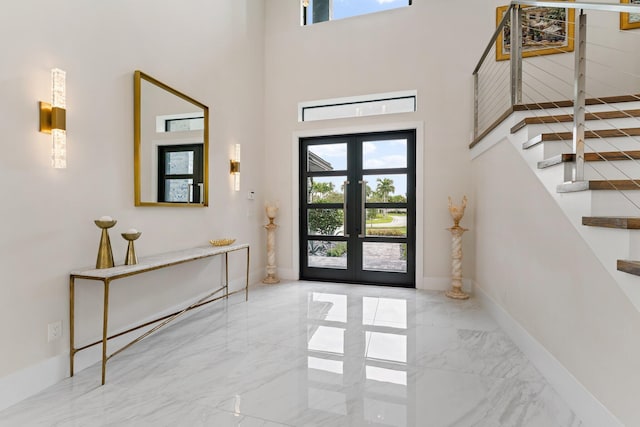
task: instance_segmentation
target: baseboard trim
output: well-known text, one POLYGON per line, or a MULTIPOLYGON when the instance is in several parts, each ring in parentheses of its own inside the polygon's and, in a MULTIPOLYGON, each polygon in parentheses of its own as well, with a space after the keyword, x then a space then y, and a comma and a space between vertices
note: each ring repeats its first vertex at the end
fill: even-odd
MULTIPOLYGON (((29 397, 34 395, 63 380, 69 376, 69 352, 65 351, 64 353, 50 358, 4 377, 0 379, 0 411, 10 407, 29 397)), ((97 345, 76 354, 73 370, 77 373, 101 361, 101 347, 97 345)), ((212 291, 207 291, 195 297, 140 320, 136 324, 141 324, 156 318, 178 311, 212 291)), ((108 341, 109 345, 118 348, 155 326, 155 324, 145 327, 108 341)), ((245 287, 245 278, 230 279, 229 286, 231 292, 245 287)), ((186 313, 174 322, 181 322, 198 311, 194 310, 186 313)), ((255 277, 259 273, 255 270, 251 272, 250 277, 255 277)), ((120 330, 126 330, 136 325, 132 324, 120 330)), ((249 296, 251 296, 251 286, 250 284, 249 296)), ((99 378, 95 379, 99 384, 99 378)), ((201 309, 206 309, 206 305, 201 309)))
POLYGON ((593 395, 540 343, 501 306, 479 286, 475 284, 475 295, 489 312, 504 331, 528 358, 583 422, 584 427, 624 427, 624 425, 593 395))
MULTIPOLYGON (((417 284, 416 288, 421 290, 444 291, 451 289, 451 277, 424 277, 421 285, 417 284)), ((471 294, 473 290, 473 282, 469 279, 463 279, 463 290, 471 294)))

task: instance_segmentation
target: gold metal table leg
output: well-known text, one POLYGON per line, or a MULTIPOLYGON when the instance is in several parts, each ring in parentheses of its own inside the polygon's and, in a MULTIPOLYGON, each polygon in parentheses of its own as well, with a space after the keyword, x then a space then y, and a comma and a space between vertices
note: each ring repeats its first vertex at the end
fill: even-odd
POLYGON ((245 293, 245 301, 248 301, 249 285, 249 281, 250 261, 250 249, 248 245, 247 248, 247 257, 246 272, 245 293))
POLYGON ((228 299, 229 291, 229 271, 228 256, 228 252, 225 252, 225 294, 228 299))
POLYGON ((108 324, 108 317, 109 295, 109 280, 105 278, 104 283, 104 293, 103 316, 103 328, 102 351, 102 385, 106 384, 105 383, 106 373, 107 351, 108 324))
POLYGON ((70 276, 69 289, 70 293, 69 318, 69 331, 70 339, 69 337, 70 347, 70 376, 73 377, 74 373, 74 358, 75 354, 74 339, 74 285, 75 278, 70 276))

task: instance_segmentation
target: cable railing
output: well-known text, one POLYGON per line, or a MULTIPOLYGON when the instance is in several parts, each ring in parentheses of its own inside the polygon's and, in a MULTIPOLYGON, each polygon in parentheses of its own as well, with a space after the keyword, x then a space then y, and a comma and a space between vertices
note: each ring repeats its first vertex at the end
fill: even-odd
MULTIPOLYGON (((589 188, 585 178, 585 164, 589 175, 607 181, 616 189, 615 179, 609 179, 610 171, 619 179, 629 181, 640 188, 640 114, 640 29, 627 31, 618 28, 618 14, 629 14, 640 28, 640 4, 514 0, 507 8, 473 73, 474 83, 474 144, 483 138, 515 110, 523 110, 543 127, 543 132, 553 134, 564 147, 563 152, 573 153, 573 161, 565 166, 565 183, 559 187, 559 191, 573 191, 589 188), (623 167, 610 159, 629 159, 637 171, 627 166, 623 167), (542 108, 556 110, 565 117, 561 120, 555 118, 542 108), (639 101, 621 107, 618 96, 627 101, 639 101), (585 163, 585 150, 592 153, 589 158, 596 161, 585 163), (624 126, 618 123, 619 118, 627 122, 624 126), (610 138, 614 134, 625 138, 610 138)), ((622 194, 640 211, 640 202, 622 194)))

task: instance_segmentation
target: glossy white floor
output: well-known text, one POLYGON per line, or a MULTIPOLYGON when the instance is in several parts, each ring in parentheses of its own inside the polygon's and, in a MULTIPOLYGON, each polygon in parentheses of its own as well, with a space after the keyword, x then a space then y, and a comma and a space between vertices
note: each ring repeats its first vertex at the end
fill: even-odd
POLYGON ((452 301, 440 293, 381 287, 299 282, 253 288, 247 303, 240 294, 205 307, 191 317, 170 326, 109 361, 106 386, 99 386, 98 364, 0 413, 1 426, 306 426, 524 426, 528 427, 581 426, 581 422, 475 300, 452 301))

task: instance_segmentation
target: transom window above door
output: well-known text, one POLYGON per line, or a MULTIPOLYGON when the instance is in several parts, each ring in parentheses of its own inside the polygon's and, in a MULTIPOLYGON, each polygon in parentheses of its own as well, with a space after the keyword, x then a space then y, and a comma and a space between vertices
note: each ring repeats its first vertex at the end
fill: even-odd
POLYGON ((357 16, 393 9, 409 6, 412 4, 412 0, 301 0, 302 10, 302 25, 305 25, 357 16))

